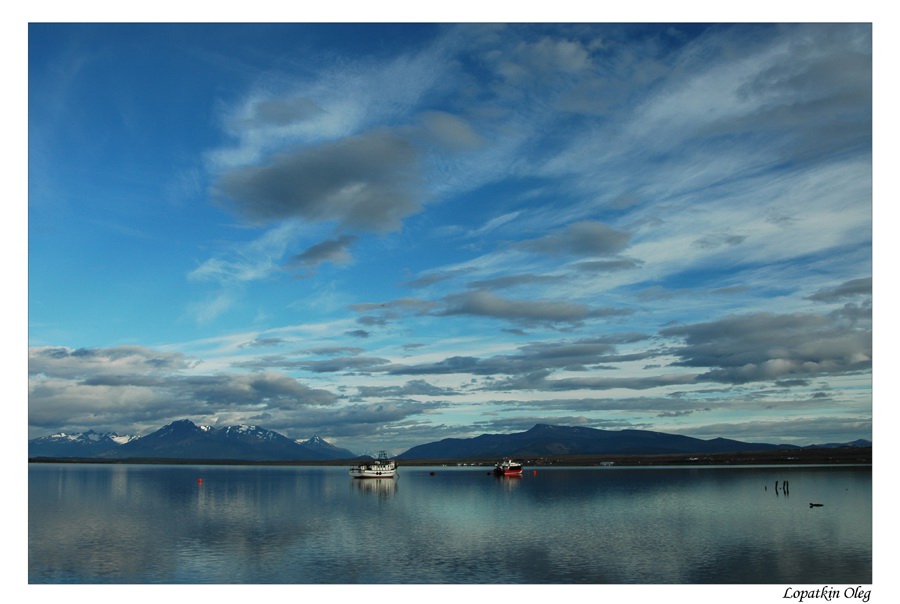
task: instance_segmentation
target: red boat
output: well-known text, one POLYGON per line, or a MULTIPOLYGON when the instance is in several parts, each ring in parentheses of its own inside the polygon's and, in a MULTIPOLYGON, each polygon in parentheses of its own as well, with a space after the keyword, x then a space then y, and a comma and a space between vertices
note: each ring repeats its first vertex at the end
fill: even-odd
POLYGON ((495 464, 494 472, 495 474, 506 475, 521 475, 523 471, 523 467, 521 463, 516 462, 510 459, 506 459, 495 464))

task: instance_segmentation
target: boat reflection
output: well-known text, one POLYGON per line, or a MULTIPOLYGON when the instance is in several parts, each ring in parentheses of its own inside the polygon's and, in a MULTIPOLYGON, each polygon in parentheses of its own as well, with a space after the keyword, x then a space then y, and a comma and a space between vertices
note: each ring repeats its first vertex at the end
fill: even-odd
POLYGON ((372 478, 364 480, 352 480, 351 484, 355 490, 367 493, 374 493, 380 496, 387 495, 393 495, 396 491, 398 481, 392 478, 372 478))
POLYGON ((522 474, 508 474, 506 475, 493 473, 493 478, 495 481, 501 483, 506 490, 513 490, 518 488, 521 484, 522 478, 522 474))

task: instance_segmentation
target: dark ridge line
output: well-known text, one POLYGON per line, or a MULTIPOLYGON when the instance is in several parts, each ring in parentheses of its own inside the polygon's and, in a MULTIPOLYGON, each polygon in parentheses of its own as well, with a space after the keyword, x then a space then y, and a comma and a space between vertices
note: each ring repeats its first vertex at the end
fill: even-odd
MULTIPOLYGON (((550 466, 554 465, 587 466, 613 465, 618 466, 650 466, 673 465, 696 466, 713 465, 822 464, 845 465, 852 464, 869 466, 872 462, 872 448, 843 447, 839 448, 799 449, 768 451, 725 453, 631 455, 613 454, 530 456, 516 457, 528 466, 550 466)), ((278 466, 339 466, 354 465, 362 459, 371 459, 365 455, 353 458, 337 460, 252 460, 161 458, 126 458, 122 459, 100 458, 44 457, 29 458, 29 463, 110 464, 278 466)), ((470 458, 415 459, 401 460, 398 466, 427 466, 464 464, 471 465, 493 465, 498 458, 474 457, 470 458)))

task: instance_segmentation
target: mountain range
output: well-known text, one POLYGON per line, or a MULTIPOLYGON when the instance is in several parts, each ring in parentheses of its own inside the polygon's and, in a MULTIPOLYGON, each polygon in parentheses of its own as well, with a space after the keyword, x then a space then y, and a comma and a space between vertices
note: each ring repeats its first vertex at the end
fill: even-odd
POLYGON ((356 453, 334 446, 317 436, 305 441, 292 440, 276 432, 255 426, 242 425, 222 427, 198 426, 186 419, 173 422, 154 432, 141 437, 120 437, 114 434, 98 434, 92 431, 76 435, 61 434, 29 440, 29 458, 37 457, 118 459, 141 458, 255 461, 282 461, 291 460, 318 461, 356 458, 356 453))
POLYGON ((29 440, 28 445, 29 458, 34 457, 93 457, 114 449, 128 442, 134 438, 130 436, 120 436, 115 433, 98 433, 92 430, 83 433, 69 434, 61 433, 29 440))
POLYGON ((750 443, 722 438, 706 440, 691 437, 644 430, 606 430, 583 427, 569 427, 538 424, 525 432, 506 434, 486 434, 473 438, 463 439, 451 438, 414 447, 397 457, 401 459, 437 459, 546 456, 603 454, 618 455, 704 454, 770 451, 802 448, 795 445, 779 445, 763 443, 750 443))
MULTIPOLYGON (((276 432, 249 425, 220 427, 198 426, 186 419, 173 422, 146 436, 132 437, 97 433, 92 430, 81 434, 59 434, 29 440, 29 458, 170 459, 256 461, 318 461, 352 459, 359 457, 351 451, 334 446, 317 436, 305 441, 292 440, 276 432)), ((472 438, 450 438, 413 447, 396 458, 421 460, 580 455, 642 455, 730 453, 841 447, 871 447, 871 442, 866 440, 801 447, 787 444, 750 443, 722 438, 706 440, 685 436, 642 430, 611 430, 538 424, 524 432, 505 434, 485 434, 472 438)))

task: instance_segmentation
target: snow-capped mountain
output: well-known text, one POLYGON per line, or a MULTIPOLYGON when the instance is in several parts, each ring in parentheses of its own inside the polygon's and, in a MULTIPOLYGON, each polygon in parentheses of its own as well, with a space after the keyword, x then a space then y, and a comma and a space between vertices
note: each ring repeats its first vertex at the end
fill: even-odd
POLYGON ((140 458, 253 461, 269 461, 349 459, 357 456, 350 451, 336 447, 317 437, 304 441, 294 441, 276 432, 252 425, 244 425, 220 427, 199 426, 188 420, 180 420, 171 423, 150 434, 141 437, 128 439, 120 444, 113 436, 101 439, 104 445, 100 446, 88 438, 93 447, 72 445, 66 440, 68 448, 50 446, 45 443, 57 444, 62 441, 55 436, 29 440, 29 457, 75 457, 117 459, 140 458))
POLYGON ((131 457, 256 460, 310 459, 306 452, 285 436, 259 427, 246 425, 221 427, 198 426, 189 420, 178 420, 156 431, 105 453, 104 457, 126 458, 131 457))
POLYGON ((305 441, 294 441, 307 448, 320 454, 322 459, 344 459, 356 457, 356 455, 349 450, 337 447, 323 439, 317 435, 305 441))
POLYGON ((134 436, 119 435, 113 432, 101 433, 90 430, 83 433, 61 433, 29 440, 28 445, 29 457, 92 457, 114 449, 134 439, 134 436))

